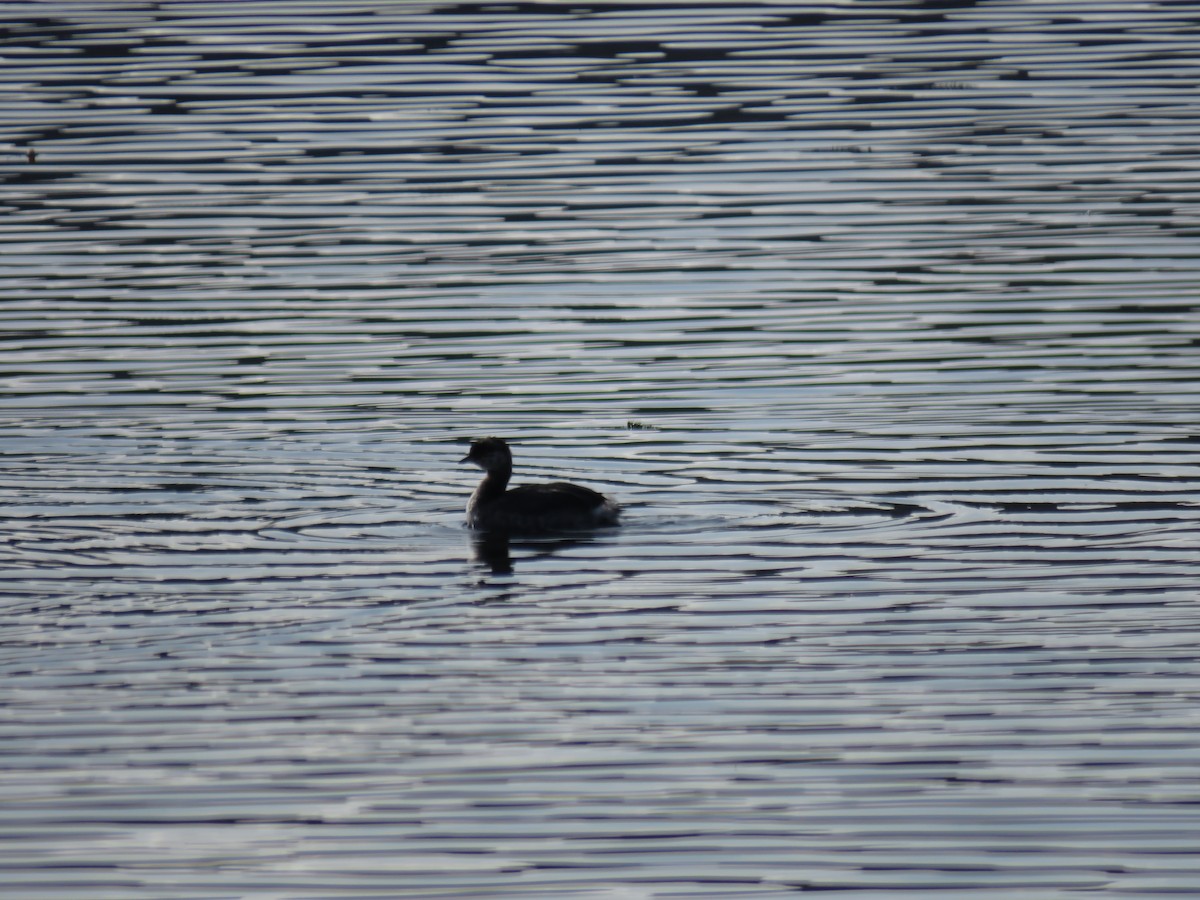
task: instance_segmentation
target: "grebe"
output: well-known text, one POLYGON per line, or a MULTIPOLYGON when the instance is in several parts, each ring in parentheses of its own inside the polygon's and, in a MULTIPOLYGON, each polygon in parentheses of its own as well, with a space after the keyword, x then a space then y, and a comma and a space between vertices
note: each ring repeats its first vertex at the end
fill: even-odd
POLYGON ((472 462, 487 473, 472 495, 466 509, 468 527, 479 529, 516 532, 539 532, 580 529, 617 524, 620 507, 616 502, 588 488, 564 482, 528 485, 506 490, 512 471, 512 454, 506 442, 500 438, 490 437, 473 441, 468 454, 461 462, 472 462))

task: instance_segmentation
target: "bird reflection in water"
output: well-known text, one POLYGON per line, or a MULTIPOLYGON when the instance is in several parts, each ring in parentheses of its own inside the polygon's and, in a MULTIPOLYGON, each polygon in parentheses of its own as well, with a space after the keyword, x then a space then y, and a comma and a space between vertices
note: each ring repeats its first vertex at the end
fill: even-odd
POLYGON ((479 531, 472 534, 473 555, 476 562, 488 566, 493 574, 511 574, 513 570, 512 547, 530 551, 525 558, 532 559, 549 557, 561 550, 583 543, 583 539, 564 538, 544 539, 535 539, 515 536, 503 531, 479 531))

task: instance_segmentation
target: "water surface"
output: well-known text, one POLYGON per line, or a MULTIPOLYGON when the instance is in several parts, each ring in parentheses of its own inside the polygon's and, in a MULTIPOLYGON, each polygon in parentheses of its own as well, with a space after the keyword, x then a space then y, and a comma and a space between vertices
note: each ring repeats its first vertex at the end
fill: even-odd
POLYGON ((0 278, 0 736, 0 880, 19 898, 770 897, 827 889, 847 898, 1189 896, 1198 882, 1200 671, 1197 301, 1198 15, 1185 4, 346 4, 336 11, 285 1, 263 10, 177 2, 10 6, 1 15, 3 177, 0 278), (456 465, 471 435, 511 439, 521 479, 572 478, 620 498, 624 527, 572 539, 482 543, 461 527, 475 472, 456 465))

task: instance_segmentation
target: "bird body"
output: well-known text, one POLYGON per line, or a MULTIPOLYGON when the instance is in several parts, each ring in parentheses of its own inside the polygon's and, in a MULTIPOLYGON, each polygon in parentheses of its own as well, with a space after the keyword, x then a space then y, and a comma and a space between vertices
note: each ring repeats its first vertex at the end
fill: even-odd
POLYGON ((473 442, 469 453, 462 461, 478 465, 486 474, 472 495, 467 507, 467 525, 474 529, 520 532, 542 532, 572 530, 618 524, 620 507, 616 502, 589 488, 565 482, 526 485, 508 489, 512 471, 512 454, 506 442, 498 438, 484 438, 473 442))

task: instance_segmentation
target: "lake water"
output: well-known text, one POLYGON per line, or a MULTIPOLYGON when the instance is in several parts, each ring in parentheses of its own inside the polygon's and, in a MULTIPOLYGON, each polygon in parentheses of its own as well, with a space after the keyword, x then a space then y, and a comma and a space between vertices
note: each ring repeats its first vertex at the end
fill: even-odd
POLYGON ((829 890, 848 900, 906 897, 1035 898, 1200 896, 1200 88, 1199 9, 1184 2, 579 3, 187 3, 12 3, 0 9, 0 210, 0 882, 13 900, 261 898, 766 898, 829 890), (620 498, 623 527, 564 540, 476 541, 461 523, 477 472, 457 464, 472 435, 511 440, 521 479, 571 478, 620 498))

